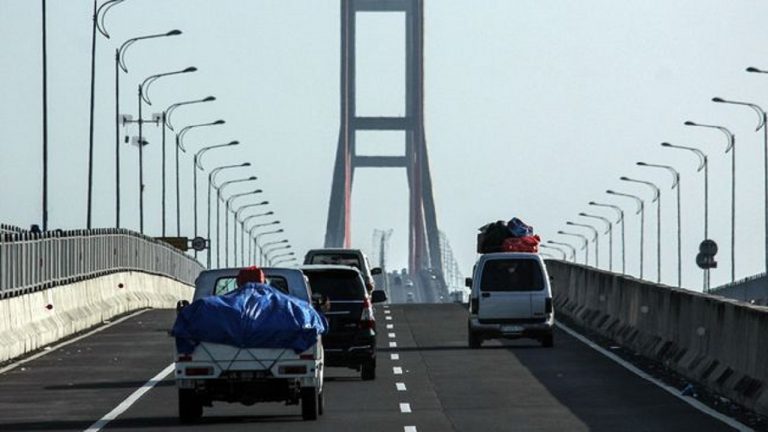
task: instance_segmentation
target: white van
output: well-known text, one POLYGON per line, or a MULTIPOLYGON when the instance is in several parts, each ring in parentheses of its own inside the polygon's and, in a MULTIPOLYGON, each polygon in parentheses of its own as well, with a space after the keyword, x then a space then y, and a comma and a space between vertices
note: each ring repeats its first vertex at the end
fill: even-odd
POLYGON ((549 279, 543 259, 538 254, 528 253, 489 253, 481 256, 475 265, 473 278, 467 278, 467 286, 471 289, 468 328, 468 340, 470 348, 479 348, 485 338, 530 338, 538 340, 545 347, 553 347, 553 331, 554 315, 551 290, 549 279))

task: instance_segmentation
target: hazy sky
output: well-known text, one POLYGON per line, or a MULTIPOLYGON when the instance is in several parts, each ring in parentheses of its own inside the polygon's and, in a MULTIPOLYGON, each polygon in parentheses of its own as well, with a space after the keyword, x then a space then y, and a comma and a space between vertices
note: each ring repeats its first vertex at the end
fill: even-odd
MULTIPOLYGON (((684 120, 726 125, 737 134, 737 279, 762 271, 764 259, 762 139, 750 109, 711 103, 713 95, 768 105, 768 75, 745 74, 746 65, 768 67, 768 4, 755 0, 539 1, 484 1, 432 0, 425 3, 426 128, 440 229, 447 233, 465 274, 472 268, 476 228, 488 221, 518 216, 532 224, 545 239, 568 240, 555 234, 584 210, 612 216, 586 205, 591 200, 619 203, 627 210, 627 267, 637 275, 639 224, 632 202, 604 195, 608 188, 651 197, 648 188, 618 181, 622 175, 652 180, 662 185, 662 281, 676 282, 674 195, 668 173, 636 167, 635 161, 675 165, 682 173, 683 211, 684 286, 700 290, 701 280, 693 259, 702 236, 703 180, 691 153, 660 148, 660 141, 699 147, 710 155, 710 236, 720 244, 719 268, 713 272, 713 285, 730 281, 730 155, 724 154, 725 140, 717 131, 684 127, 684 120)), ((97 41, 95 225, 107 227, 114 222, 114 48, 127 38, 179 28, 183 36, 135 43, 126 56, 129 73, 121 75, 122 111, 136 115, 136 86, 145 76, 195 65, 197 73, 159 80, 152 86, 152 114, 175 102, 215 95, 217 102, 181 108, 173 115, 177 127, 224 118, 226 126, 191 131, 184 142, 191 151, 236 139, 243 143, 237 150, 213 151, 206 157, 206 167, 251 160, 254 173, 298 253, 322 245, 339 123, 339 2, 335 0, 127 0, 110 11, 106 24, 113 38, 97 41)), ((0 0, 0 78, 5 102, 1 104, 0 221, 25 226, 40 220, 41 110, 40 1, 0 0)), ((90 1, 49 0, 50 227, 84 227, 90 55, 90 1)), ((403 113, 403 16, 366 14, 359 17, 358 113, 374 115, 403 113)), ((396 267, 407 261, 407 194, 405 172, 391 169, 359 171, 354 180, 353 243, 369 251, 373 228, 394 229, 391 258, 396 267)), ((160 130, 150 125, 146 132, 146 233, 160 234, 160 130)), ((123 221, 128 228, 138 228, 137 148, 123 144, 123 221)), ((397 134, 381 133, 358 137, 362 152, 402 153, 403 143, 397 134)), ((656 278, 656 209, 647 201, 645 277, 656 278)), ((183 156, 183 232, 191 235, 191 159, 183 156)), ((607 266, 607 237, 601 237, 601 266, 607 266)), ((618 265, 619 245, 616 241, 614 265, 618 265)))

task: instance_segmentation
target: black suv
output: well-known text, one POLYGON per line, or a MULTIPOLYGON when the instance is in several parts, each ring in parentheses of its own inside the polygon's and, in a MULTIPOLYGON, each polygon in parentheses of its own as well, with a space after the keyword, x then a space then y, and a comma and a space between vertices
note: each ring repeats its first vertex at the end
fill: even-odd
POLYGON ((336 265, 309 265, 301 268, 308 278, 313 297, 322 296, 321 304, 329 300, 330 308, 325 312, 329 325, 329 332, 322 338, 325 354, 325 365, 331 367, 346 367, 360 371, 363 380, 375 380, 376 362, 376 324, 371 303, 385 302, 387 298, 384 291, 374 290, 369 297, 362 276, 356 268, 336 265))

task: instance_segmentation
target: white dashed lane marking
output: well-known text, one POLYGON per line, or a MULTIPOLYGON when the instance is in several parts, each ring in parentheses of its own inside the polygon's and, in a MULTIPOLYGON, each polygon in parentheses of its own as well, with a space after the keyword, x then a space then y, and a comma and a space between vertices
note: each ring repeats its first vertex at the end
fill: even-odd
POLYGON ((402 375, 403 372, 401 367, 393 367, 393 373, 396 375, 402 375))
POLYGON ((404 432, 417 432, 417 430, 416 426, 405 426, 404 428, 404 432))
POLYGON ((386 325, 387 329, 393 329, 394 327, 394 325, 392 324, 388 324, 386 325))
POLYGON ((400 409, 401 413, 412 413, 411 408, 409 403, 400 403, 400 409))
POLYGON ((390 357, 391 357, 391 360, 398 361, 400 359, 399 354, 395 353, 392 353, 390 357))
POLYGON ((399 382, 397 382, 396 385, 396 389, 399 391, 406 391, 407 389, 405 383, 399 382))
POLYGON ((387 319, 385 320, 392 320, 392 318, 393 317, 389 316, 384 317, 387 319))
POLYGON ((392 341, 394 342, 389 342, 389 347, 392 348, 396 348, 397 346, 397 342, 396 342, 392 341))
POLYGON ((396 333, 394 333, 390 332, 389 334, 388 332, 388 337, 391 338, 396 338, 396 333))

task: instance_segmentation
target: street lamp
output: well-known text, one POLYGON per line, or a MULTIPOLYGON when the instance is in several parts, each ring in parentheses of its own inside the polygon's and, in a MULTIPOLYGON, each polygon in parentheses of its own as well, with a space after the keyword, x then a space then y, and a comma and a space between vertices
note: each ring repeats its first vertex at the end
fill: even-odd
POLYGON ((273 261, 272 266, 277 266, 291 262, 298 262, 295 257, 291 257, 276 259, 273 261))
POLYGON ((274 249, 268 253, 265 253, 265 257, 266 261, 271 265, 269 266, 273 265, 273 260, 276 259, 292 256, 295 256, 295 252, 289 251, 291 252, 286 252, 275 255, 271 257, 270 258, 269 253, 272 253, 281 250, 290 249, 292 245, 287 245, 284 247, 274 249))
MULTIPOLYGON (((765 270, 768 274, 768 128, 766 128, 766 123, 768 119, 766 112, 758 105, 753 103, 738 101, 727 100, 717 97, 712 99, 713 102, 737 105, 746 106, 752 109, 758 114, 759 120, 758 125, 755 130, 756 132, 763 128, 764 166, 764 204, 765 246, 765 270)), ((766 73, 765 71, 752 67, 747 68, 747 72, 766 73)))
POLYGON ((641 180, 625 177, 621 177, 620 180, 630 182, 646 185, 650 187, 653 191, 654 195, 652 202, 657 202, 657 283, 660 283, 661 271, 661 219, 660 221, 661 212, 660 188, 652 182, 641 180))
MULTIPOLYGON (((212 208, 211 204, 212 188, 217 186, 215 184, 215 178, 219 172, 230 169, 245 167, 249 167, 251 165, 248 161, 244 163, 220 166, 215 168, 210 172, 208 177, 207 220, 207 236, 209 243, 212 237, 211 228, 211 212, 212 208)), ((217 228, 216 227, 217 235, 216 245, 217 251, 217 267, 219 267, 219 245, 218 241, 220 229, 220 219, 218 202, 217 198, 217 212, 216 216, 217 228)), ((211 250, 209 246, 207 261, 207 266, 210 270, 212 263, 211 250)))
MULTIPOLYGON (((172 111, 180 106, 199 103, 210 102, 215 100, 215 96, 209 96, 202 99, 181 102, 172 104, 161 113, 162 133, 162 147, 166 149, 166 128, 173 130, 173 129, 170 123, 170 115, 172 111)), ((162 168, 162 235, 166 237, 166 216, 167 212, 166 199, 166 183, 166 164, 164 161, 162 168)), ((177 146, 174 153, 176 153, 177 171, 178 171, 179 150, 177 146)))
MULTIPOLYGON (((198 169, 204 172, 204 168, 202 165, 202 157, 207 151, 218 148, 221 148, 239 145, 239 141, 234 140, 227 143, 208 146, 202 148, 195 153, 193 159, 193 195, 194 227, 194 237, 198 237, 198 177, 197 173, 198 169)), ((210 189, 209 191, 209 201, 210 199, 210 189)), ((198 254, 196 250, 194 254, 198 254)))
POLYGON ((582 239, 583 243, 583 247, 581 248, 585 250, 585 256, 584 265, 588 265, 589 261, 588 260, 589 253, 588 252, 588 243, 589 241, 587 237, 581 234, 563 231, 562 230, 557 232, 558 234, 572 236, 582 239))
MULTIPOLYGON (((140 208, 140 229, 143 234, 144 204, 143 160, 143 151, 144 145, 140 144, 144 142, 143 131, 143 125, 145 121, 143 117, 143 101, 150 105, 152 104, 148 97, 148 92, 151 85, 154 81, 162 77, 194 72, 198 69, 194 67, 188 67, 182 70, 152 75, 146 78, 138 87, 138 117, 137 121, 138 125, 139 157, 140 208)), ((165 145, 163 145, 162 152, 162 162, 164 168, 166 159, 166 152, 165 145)), ((160 120, 159 118, 154 121, 160 120)))
POLYGON ((612 222, 608 219, 602 216, 581 212, 579 216, 603 221, 606 225, 606 233, 609 237, 609 271, 613 272, 612 271, 612 261, 613 251, 612 244, 613 246, 612 227, 612 222))
POLYGON ((111 0, 105 1, 102 5, 97 7, 97 0, 93 0, 91 59, 90 83, 89 130, 88 174, 87 214, 87 229, 92 229, 92 198, 93 180, 94 158, 94 130, 95 96, 95 83, 96 33, 97 29, 106 38, 110 37, 104 26, 104 17, 109 9, 125 0, 111 0))
POLYGON ((615 223, 619 223, 621 224, 622 266, 622 274, 626 274, 626 269, 625 265, 626 263, 625 232, 624 211, 617 205, 601 203, 591 201, 587 204, 597 207, 610 208, 616 211, 619 217, 615 223))
POLYGON ((181 231, 180 190, 180 169, 179 165, 180 151, 187 152, 183 145, 183 138, 187 132, 196 128, 213 126, 225 124, 225 121, 220 119, 212 122, 190 125, 183 128, 176 134, 176 159, 175 163, 176 167, 176 209, 177 213, 176 217, 177 229, 177 236, 181 236, 181 231))
POLYGON ((640 214, 641 218, 640 227, 640 268, 639 275, 640 279, 643 279, 644 259, 644 209, 645 203, 640 197, 630 194, 623 193, 610 190, 607 190, 606 193, 611 195, 620 196, 631 198, 635 200, 638 204, 638 210, 636 214, 640 214))
MULTIPOLYGON (((254 236, 253 233, 256 229, 265 226, 274 225, 274 222, 269 224, 265 224, 259 225, 254 226, 249 229, 249 234, 253 239, 255 246, 256 250, 260 249, 259 243, 259 239, 264 236, 269 235, 279 234, 284 232, 284 228, 263 232, 258 234, 254 236)), ((254 259, 260 266, 261 263, 261 259, 254 259)), ((261 258, 261 254, 259 251, 257 258, 261 258)))
POLYGON ((593 234, 593 240, 595 244, 595 261, 596 263, 594 267, 599 268, 599 239, 598 230, 592 226, 587 224, 576 223, 571 221, 567 221, 566 224, 572 226, 580 227, 589 229, 593 234))
POLYGON ((547 240, 546 243, 552 245, 558 245, 567 248, 571 253, 571 260, 576 263, 576 248, 575 248, 571 245, 567 243, 554 241, 550 240, 547 240))
MULTIPOLYGON (((736 173, 735 135, 728 129, 722 126, 695 123, 691 121, 687 121, 683 124, 690 126, 714 129, 718 130, 726 136, 727 140, 727 145, 725 153, 731 152, 731 283, 735 282, 735 209, 736 187, 735 179, 736 173)), ((713 101, 717 102, 720 98, 714 98, 713 101)))
MULTIPOLYGON (((697 172, 704 170, 704 239, 708 240, 708 194, 709 190, 708 183, 708 156, 702 151, 696 148, 671 144, 664 141, 660 146, 671 148, 676 148, 692 152, 699 158, 699 165, 697 169, 697 172)), ((709 289, 710 269, 705 269, 703 272, 703 291, 707 293, 709 289)))
POLYGON ((293 247, 289 244, 286 244, 282 245, 274 246, 268 249, 264 247, 262 249, 263 254, 268 257, 271 254, 275 252, 281 250, 290 249, 293 247))
MULTIPOLYGON (((268 201, 261 201, 263 202, 241 205, 235 212, 235 224, 240 223, 241 229, 241 241, 240 245, 241 259, 241 264, 244 265, 245 251, 245 222, 253 218, 274 215, 274 211, 269 211, 257 214, 251 215, 241 220, 240 217, 241 213, 246 209, 265 205, 269 203, 268 201)), ((252 252, 251 247, 251 242, 249 242, 249 252, 252 252)))
POLYGON ((115 52, 115 149, 115 166, 116 190, 115 194, 116 204, 116 228, 120 228, 120 154, 120 128, 121 118, 119 100, 119 84, 120 70, 122 69, 124 73, 128 72, 124 58, 127 48, 137 41, 179 35, 183 33, 179 30, 172 30, 166 33, 154 34, 132 38, 125 41, 115 52))
POLYGON ((682 287, 681 278, 682 273, 681 258, 681 203, 680 180, 680 174, 674 167, 667 165, 651 164, 643 162, 637 162, 638 167, 639 166, 664 169, 670 172, 673 176, 673 181, 671 189, 676 189, 677 195, 677 241, 678 287, 682 287))
POLYGON ((566 252, 558 247, 553 246, 545 244, 540 244, 539 247, 542 248, 551 250, 559 252, 562 256, 562 260, 565 261, 567 260, 566 252))
MULTIPOLYGON (((223 196, 222 195, 224 188, 232 184, 237 184, 237 183, 253 181, 257 180, 257 177, 253 176, 249 177, 231 180, 223 182, 220 186, 214 186, 217 191, 217 200, 216 198, 217 206, 217 225, 219 224, 220 216, 220 205, 223 200, 223 196)), ((217 227, 216 239, 217 245, 217 267, 221 268, 220 267, 220 230, 218 226, 217 227)), ((228 215, 225 211, 225 224, 228 228, 228 215)), ((228 232, 225 235, 225 247, 228 240, 228 232)))
POLYGON ((281 261, 286 258, 289 257, 294 257, 296 253, 292 252, 287 252, 289 253, 285 253, 276 255, 269 260, 270 266, 275 266, 276 264, 277 263, 273 260, 277 260, 281 261))
MULTIPOLYGON (((229 247, 229 214, 231 211, 231 203, 236 199, 240 197, 258 194, 264 192, 260 189, 253 190, 234 194, 227 198, 225 202, 225 266, 228 267, 229 247)), ((234 221, 233 231, 234 229, 233 238, 233 256, 236 261, 237 253, 237 223, 234 221)))

